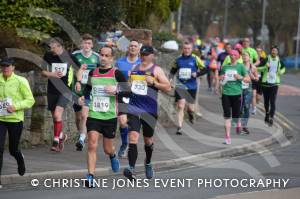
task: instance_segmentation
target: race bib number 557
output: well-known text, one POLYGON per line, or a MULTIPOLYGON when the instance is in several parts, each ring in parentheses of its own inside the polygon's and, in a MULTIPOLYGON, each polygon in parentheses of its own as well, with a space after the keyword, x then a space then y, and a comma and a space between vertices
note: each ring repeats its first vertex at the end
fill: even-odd
POLYGON ((9 113, 7 111, 7 107, 11 105, 12 105, 12 99, 10 98, 6 98, 1 100, 0 101, 0 116, 8 115, 9 113))
POLYGON ((62 76, 65 76, 67 72, 67 63, 52 63, 52 72, 60 72, 64 75, 62 76))

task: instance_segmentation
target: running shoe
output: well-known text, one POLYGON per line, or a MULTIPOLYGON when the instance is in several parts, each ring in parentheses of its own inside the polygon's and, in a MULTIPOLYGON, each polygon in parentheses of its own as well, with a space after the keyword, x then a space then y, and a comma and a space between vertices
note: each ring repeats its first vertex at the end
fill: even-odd
POLYGON ((117 172, 120 170, 120 163, 115 154, 114 157, 110 157, 112 171, 116 173, 117 172))
POLYGON ((76 142, 76 146, 75 144, 76 148, 77 151, 82 151, 85 145, 85 143, 80 139, 76 142))
POLYGON ((181 126, 180 128, 179 126, 176 132, 176 135, 182 135, 183 134, 181 126))
POLYGON ((22 159, 17 162, 18 166, 18 173, 21 177, 22 176, 25 174, 26 168, 25 167, 24 156, 25 155, 21 154, 22 155, 22 159))
POLYGON ((273 118, 270 118, 268 124, 271 128, 273 125, 273 118))
POLYGON ((250 134, 250 132, 248 128, 245 127, 243 128, 242 129, 243 134, 248 134, 246 135, 250 134))
POLYGON ((269 123, 269 115, 268 112, 265 116, 265 120, 264 118, 265 123, 269 124, 267 123, 269 123))
POLYGON ((56 152, 60 152, 59 147, 59 142, 55 140, 53 140, 52 146, 50 150, 56 152))
POLYGON ((59 139, 59 146, 58 146, 61 153, 64 149, 64 144, 66 141, 68 137, 66 134, 63 134, 63 135, 62 139, 59 139))
POLYGON ((252 115, 256 115, 256 107, 253 107, 251 111, 252 115))
POLYGON ((119 151, 118 152, 118 157, 121 158, 125 158, 126 156, 127 145, 128 146, 127 144, 122 144, 120 147, 119 151))
POLYGON ((135 177, 134 169, 130 167, 126 168, 125 168, 123 172, 123 175, 128 179, 131 181, 137 180, 136 179, 136 175, 135 177))
POLYGON ((189 122, 192 124, 194 124, 194 117, 193 113, 189 112, 188 113, 189 122))
POLYGON ((145 164, 145 174, 147 179, 151 179, 153 176, 153 170, 152 165, 150 162, 149 164, 145 164))
POLYGON ((94 176, 91 174, 87 174, 86 176, 85 187, 90 188, 95 188, 94 183, 94 176))
POLYGON ((232 139, 229 138, 225 139, 224 145, 225 144, 226 145, 230 145, 231 144, 231 140, 232 139))

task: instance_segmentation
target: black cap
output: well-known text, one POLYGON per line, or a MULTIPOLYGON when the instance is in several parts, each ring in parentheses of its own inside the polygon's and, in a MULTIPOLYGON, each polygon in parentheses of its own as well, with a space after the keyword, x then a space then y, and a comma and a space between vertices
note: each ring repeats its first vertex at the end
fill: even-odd
POLYGON ((4 57, 6 58, 1 59, 0 65, 3 66, 7 66, 14 65, 15 62, 14 61, 12 58, 4 57))
POLYGON ((146 45, 142 46, 140 50, 140 54, 143 55, 144 54, 145 55, 154 54, 154 50, 152 46, 151 46, 146 45))

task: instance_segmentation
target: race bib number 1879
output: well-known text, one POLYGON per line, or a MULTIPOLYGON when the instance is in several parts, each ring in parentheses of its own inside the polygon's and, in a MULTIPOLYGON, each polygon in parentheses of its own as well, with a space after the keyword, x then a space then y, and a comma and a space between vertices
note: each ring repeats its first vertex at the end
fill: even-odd
POLYGON ((102 97, 96 96, 94 97, 93 98, 93 111, 98 112, 108 112, 110 104, 110 102, 109 97, 102 97))

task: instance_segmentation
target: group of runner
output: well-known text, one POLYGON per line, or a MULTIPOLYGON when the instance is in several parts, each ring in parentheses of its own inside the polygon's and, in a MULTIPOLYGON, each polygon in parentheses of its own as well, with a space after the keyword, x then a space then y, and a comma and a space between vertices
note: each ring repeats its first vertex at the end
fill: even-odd
MULTIPOLYGON (((87 141, 87 164, 88 170, 86 186, 93 187, 97 155, 97 150, 99 134, 103 135, 103 150, 109 157, 113 172, 118 172, 120 168, 119 157, 128 157, 128 165, 123 172, 124 176, 131 180, 135 180, 135 166, 138 155, 137 143, 142 129, 144 139, 145 161, 145 174, 148 179, 153 178, 153 170, 151 162, 154 145, 153 137, 158 116, 158 91, 167 92, 171 91, 171 84, 175 83, 175 99, 177 107, 177 135, 183 135, 182 128, 186 103, 189 122, 194 123, 195 104, 198 88, 197 77, 207 74, 209 82, 213 79, 216 92, 221 92, 222 105, 224 112, 225 144, 230 144, 231 117, 236 125, 236 132, 250 134, 247 124, 250 113, 250 103, 254 104, 252 112, 255 113, 256 100, 253 99, 256 94, 260 94, 260 86, 263 93, 266 113, 265 122, 272 126, 275 112, 275 102, 281 75, 286 70, 278 55, 278 50, 276 46, 272 47, 270 56, 264 58, 262 52, 249 47, 249 39, 245 38, 241 43, 235 44, 233 50, 230 44, 212 46, 208 51, 204 61, 193 52, 194 43, 187 41, 182 44, 182 54, 174 61, 168 79, 161 67, 154 63, 154 47, 146 45, 141 46, 137 40, 131 40, 128 47, 128 51, 126 56, 114 61, 115 51, 111 46, 104 46, 99 50, 99 54, 93 51, 93 37, 89 34, 83 34, 80 49, 71 54, 66 51, 62 40, 56 37, 51 39, 48 44, 51 50, 44 55, 45 64, 42 73, 48 80, 47 96, 48 108, 52 115, 53 121, 53 142, 50 150, 56 152, 62 152, 68 135, 62 132, 63 126, 63 114, 69 102, 73 102, 73 107, 75 114, 78 139, 75 145, 77 151, 82 151, 87 141), (114 140, 119 123, 121 142, 118 152, 115 151, 114 140)), ((25 165, 23 156, 18 147, 24 119, 24 109, 28 109, 35 103, 27 80, 14 74, 14 60, 10 58, 4 58, 0 63, 2 71, 0 78, 0 171, 1 172, 6 131, 8 131, 10 154, 16 158, 20 176, 25 174, 25 165)), ((198 41, 196 48, 201 52, 203 49, 198 41)), ((213 87, 209 84, 209 90, 213 87)))
POLYGON ((195 45, 196 50, 204 61, 206 67, 208 71, 207 77, 208 83, 208 90, 211 91, 215 90, 215 93, 221 95, 222 105, 224 114, 223 115, 225 120, 224 124, 225 130, 225 144, 231 144, 231 140, 230 131, 232 122, 235 126, 236 132, 238 134, 250 134, 250 133, 247 123, 251 112, 254 116, 256 113, 256 106, 263 94, 264 99, 265 115, 265 123, 271 126, 273 125, 277 92, 280 84, 280 77, 285 71, 285 67, 279 57, 279 50, 277 46, 272 46, 270 50, 271 54, 267 56, 265 51, 259 46, 255 49, 250 46, 250 39, 246 38, 232 45, 228 42, 223 43, 217 38, 209 45, 195 45))

